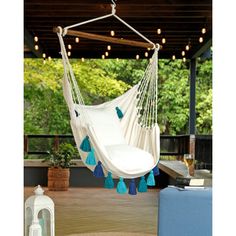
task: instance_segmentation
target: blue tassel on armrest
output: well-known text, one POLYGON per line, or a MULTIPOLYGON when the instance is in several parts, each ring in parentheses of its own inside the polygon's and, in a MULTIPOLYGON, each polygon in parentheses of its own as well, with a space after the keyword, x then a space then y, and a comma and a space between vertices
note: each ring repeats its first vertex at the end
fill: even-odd
POLYGON ((119 107, 114 108, 116 109, 117 114, 120 120, 121 119, 122 119, 124 115, 123 114, 123 113, 119 107))
POLYGON ((85 163, 88 165, 93 165, 91 166, 96 165, 96 161, 94 151, 94 149, 92 148, 87 157, 85 163))
POLYGON ((108 189, 110 189, 114 188, 114 182, 112 177, 112 173, 110 172, 108 172, 108 174, 105 180, 104 187, 108 189))
POLYGON ((120 177, 119 182, 118 182, 116 190, 117 190, 117 193, 121 194, 125 194, 127 191, 127 189, 124 181, 122 177, 120 177))
POLYGON ((153 172, 153 170, 151 170, 148 176, 147 181, 147 185, 150 186, 155 186, 155 180, 153 172))
POLYGON ((139 183, 138 188, 138 192, 147 192, 147 184, 145 180, 145 178, 146 177, 142 176, 139 183))
POLYGON ((93 174, 94 176, 100 178, 104 177, 104 173, 102 167, 101 163, 102 164, 99 160, 98 163, 95 168, 93 174))
POLYGON ((153 168, 153 172, 154 176, 156 176, 160 175, 160 170, 159 172, 158 164, 153 168))
POLYGON ((136 189, 135 180, 133 179, 131 179, 129 186, 129 194, 132 195, 136 195, 137 193, 136 189))
POLYGON ((80 146, 80 149, 85 152, 90 152, 91 151, 91 147, 90 143, 89 138, 87 135, 83 140, 80 146))

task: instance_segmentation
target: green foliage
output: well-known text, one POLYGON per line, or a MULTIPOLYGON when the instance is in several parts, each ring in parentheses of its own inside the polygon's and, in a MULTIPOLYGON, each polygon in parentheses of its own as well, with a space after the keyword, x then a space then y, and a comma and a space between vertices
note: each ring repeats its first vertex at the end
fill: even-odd
MULTIPOLYGON (((61 59, 56 59, 48 62, 44 65, 42 59, 25 59, 24 94, 25 107, 24 118, 25 124, 24 128, 26 134, 67 134, 71 133, 69 113, 63 97, 62 86, 63 67, 61 59)), ((137 83, 144 75, 144 71, 148 62, 147 60, 121 60, 117 61, 112 59, 107 60, 93 59, 82 62, 75 59, 70 60, 73 70, 86 104, 99 104, 114 98, 122 94, 133 85, 137 83)), ((179 60, 159 60, 159 75, 158 88, 159 92, 158 97, 158 121, 162 134, 171 134, 171 135, 188 133, 189 107, 189 69, 186 64, 179 60)), ((212 131, 212 60, 198 61, 197 68, 196 101, 197 123, 196 125, 198 134, 210 134, 212 131)))
POLYGON ((44 162, 48 162, 51 167, 55 167, 68 168, 72 165, 74 165, 76 164, 72 162, 73 157, 76 155, 77 151, 77 150, 75 147, 68 143, 63 143, 59 145, 59 149, 57 150, 53 149, 50 153, 49 151, 49 155, 44 158, 43 161, 44 162))

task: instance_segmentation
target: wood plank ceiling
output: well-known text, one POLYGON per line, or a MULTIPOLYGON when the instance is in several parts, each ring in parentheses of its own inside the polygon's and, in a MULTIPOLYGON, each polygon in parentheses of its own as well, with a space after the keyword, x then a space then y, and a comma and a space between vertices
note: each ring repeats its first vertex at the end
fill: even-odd
MULTIPOLYGON (((182 52, 184 49, 186 58, 191 58, 207 41, 211 40, 212 34, 212 0, 162 0, 117 0, 116 13, 123 19, 155 43, 159 43, 163 46, 159 54, 159 58, 167 58, 171 59, 174 54, 178 58, 182 58, 182 52), (189 51, 185 51, 186 44, 190 45, 189 51), (202 34, 201 29, 206 27, 206 33, 202 34), (199 43, 199 37, 203 37, 203 42, 199 43), (162 44, 162 38, 166 38, 166 43, 162 44), (157 34, 157 29, 161 29, 161 34, 157 34)), ((53 58, 60 57, 59 51, 60 51, 58 39, 56 35, 52 30, 55 26, 60 26, 64 27, 79 22, 110 13, 111 11, 110 0, 42 0, 25 0, 24 8, 25 40, 26 48, 30 48, 31 52, 25 50, 25 57, 32 57, 36 55, 41 58, 43 53, 53 58), (33 39, 34 35, 38 37, 39 41, 35 43, 33 39), (35 51, 34 45, 39 44, 39 50, 35 51)), ((127 39, 143 41, 141 38, 124 26, 116 19, 112 17, 107 19, 85 25, 74 29, 86 32, 109 36, 111 30, 115 30, 115 37, 127 39)), ((75 42, 75 37, 69 36, 65 36, 65 45, 71 44, 72 48, 71 53, 71 57, 76 58, 100 58, 105 52, 109 43, 85 39, 80 38, 79 44, 75 42)), ((110 44, 112 48, 109 52, 108 58, 135 58, 137 54, 144 59, 147 49, 114 44, 110 44)))

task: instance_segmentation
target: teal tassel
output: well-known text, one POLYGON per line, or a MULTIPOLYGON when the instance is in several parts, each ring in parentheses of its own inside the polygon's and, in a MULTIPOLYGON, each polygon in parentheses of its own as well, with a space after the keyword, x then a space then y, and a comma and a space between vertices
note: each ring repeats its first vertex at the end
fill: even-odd
POLYGON ((153 170, 151 170, 147 179, 147 185, 150 186, 155 186, 155 180, 153 172, 153 170))
POLYGON ((91 151, 91 147, 90 143, 89 138, 87 135, 83 140, 80 146, 80 149, 85 152, 90 152, 91 151))
POLYGON ((88 165, 96 165, 96 161, 94 153, 94 149, 92 148, 87 157, 85 163, 88 165))
POLYGON ((112 177, 112 173, 110 172, 108 172, 108 174, 105 180, 104 187, 108 189, 110 189, 114 188, 114 182, 112 177))
POLYGON ((139 183, 138 188, 138 192, 147 192, 147 184, 145 180, 145 178, 146 177, 142 176, 139 183))
POLYGON ((122 177, 120 177, 119 182, 118 182, 116 190, 117 190, 117 193, 121 194, 125 194, 127 192, 127 188, 125 184, 125 182, 124 182, 122 177))
POLYGON ((122 119, 124 115, 123 114, 123 113, 119 107, 114 108, 116 109, 117 114, 120 120, 121 119, 122 119))

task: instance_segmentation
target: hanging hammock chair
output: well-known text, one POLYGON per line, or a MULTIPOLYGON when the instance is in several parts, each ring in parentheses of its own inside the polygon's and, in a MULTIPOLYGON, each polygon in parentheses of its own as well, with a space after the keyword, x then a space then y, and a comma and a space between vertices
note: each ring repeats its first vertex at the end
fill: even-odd
POLYGON ((64 28, 58 27, 57 32, 61 48, 61 52, 64 69, 63 88, 63 93, 70 112, 71 126, 75 141, 83 162, 93 173, 97 177, 106 177, 105 182, 105 187, 110 188, 115 187, 112 178, 119 178, 117 189, 118 193, 126 193, 126 187, 123 178, 131 179, 129 191, 130 194, 136 194, 136 190, 134 178, 141 177, 138 189, 141 193, 146 191, 146 185, 155 186, 155 181, 154 177, 159 171, 157 165, 159 160, 160 146, 160 134, 159 127, 157 123, 157 96, 158 80, 157 76, 158 72, 158 55, 159 45, 153 43, 115 14, 115 5, 113 4, 111 14, 100 17, 70 26, 64 28), (69 28, 78 26, 109 17, 113 16, 144 39, 153 46, 154 52, 146 69, 143 77, 139 83, 134 86, 125 93, 111 101, 98 105, 89 106, 85 105, 71 66, 67 54, 63 39, 69 28), (143 175, 149 173, 146 181, 143 175))

